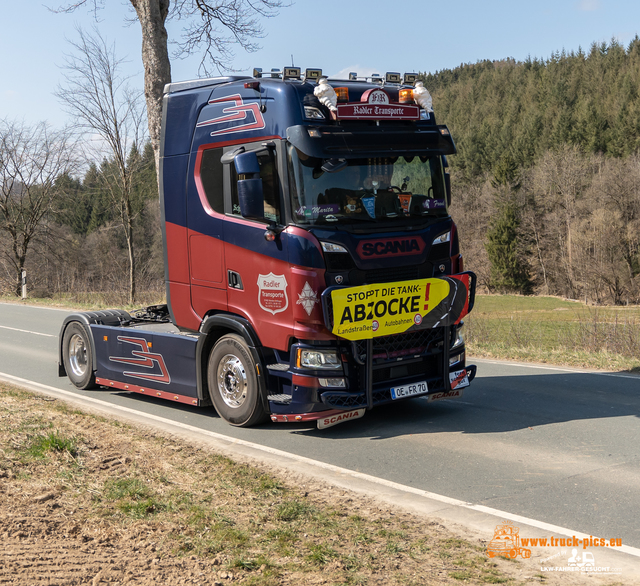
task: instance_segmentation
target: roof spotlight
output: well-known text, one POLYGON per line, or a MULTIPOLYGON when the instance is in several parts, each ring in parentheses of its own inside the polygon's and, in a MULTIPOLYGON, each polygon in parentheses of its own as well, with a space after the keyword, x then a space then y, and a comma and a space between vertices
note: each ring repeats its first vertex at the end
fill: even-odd
POLYGON ((322 69, 306 69, 305 72, 305 80, 309 80, 313 81, 318 80, 321 76, 322 78, 322 69))
POLYGON ((413 85, 417 79, 418 75, 417 73, 404 73, 403 80, 403 84, 413 85))
POLYGON ((301 79, 301 70, 299 67, 295 67, 283 67, 283 79, 287 80, 290 79, 301 79))
POLYGON ((356 81, 357 79, 357 72, 349 72, 348 77, 349 80, 352 81, 356 81))
POLYGON ((253 77, 256 78, 262 78, 262 68, 254 68, 253 71, 253 77))
POLYGON ((385 81, 388 83, 400 83, 401 79, 401 77, 400 73, 392 72, 387 72, 385 75, 385 81))

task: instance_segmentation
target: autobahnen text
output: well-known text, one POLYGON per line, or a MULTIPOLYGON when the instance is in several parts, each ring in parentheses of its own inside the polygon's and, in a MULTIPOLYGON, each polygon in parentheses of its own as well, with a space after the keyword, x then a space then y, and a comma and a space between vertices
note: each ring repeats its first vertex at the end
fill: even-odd
POLYGON ((567 538, 559 538, 555 537, 545 538, 521 538, 522 546, 536 546, 545 547, 549 546, 570 547, 577 547, 582 545, 583 549, 587 549, 587 547, 622 547, 622 538, 613 538, 607 539, 590 536, 589 538, 579 539, 574 536, 567 538))

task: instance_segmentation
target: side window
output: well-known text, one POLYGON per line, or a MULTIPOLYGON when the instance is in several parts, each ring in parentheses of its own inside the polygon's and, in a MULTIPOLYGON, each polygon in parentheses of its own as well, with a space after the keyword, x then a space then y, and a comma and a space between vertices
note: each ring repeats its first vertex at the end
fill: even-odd
POLYGON ((224 210, 223 187, 223 165, 220 160, 223 153, 222 148, 206 149, 202 155, 200 170, 200 175, 205 194, 212 209, 216 212, 223 214, 224 210))
MULTIPOLYGON (((269 149, 258 153, 258 160, 260 167, 260 176, 262 180, 263 193, 264 197, 264 210, 266 219, 274 222, 279 223, 281 218, 279 190, 276 159, 273 150, 269 149)), ((237 185, 238 178, 234 164, 229 165, 231 174, 231 186, 232 214, 237 215, 241 215, 238 198, 237 185)))

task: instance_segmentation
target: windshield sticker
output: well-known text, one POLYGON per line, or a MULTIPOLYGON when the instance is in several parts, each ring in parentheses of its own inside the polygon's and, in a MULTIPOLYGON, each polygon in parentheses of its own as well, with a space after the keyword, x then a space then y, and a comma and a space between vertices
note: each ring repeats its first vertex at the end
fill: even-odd
POLYGON ((363 197, 362 196, 361 201, 365 208, 369 216, 373 219, 376 217, 375 212, 375 196, 371 196, 363 197))
POLYGON ((265 311, 274 314, 285 311, 288 307, 287 286, 287 282, 284 275, 276 275, 271 272, 266 275, 260 274, 257 282, 258 286, 258 298, 259 306, 265 311))
POLYGON ((332 332, 336 335, 349 340, 360 340, 406 332, 410 330, 425 329, 452 325, 458 322, 468 311, 469 275, 458 275, 453 277, 426 279, 343 288, 331 291, 331 298, 333 306, 333 317, 332 332))
POLYGON ((410 211, 410 207, 412 198, 412 194, 398 194, 398 198, 402 209, 407 215, 410 211))
POLYGON ((295 211, 298 216, 303 216, 306 218, 316 218, 320 216, 331 214, 335 214, 340 212, 340 204, 321 204, 313 206, 302 206, 295 211))
POLYGON ((445 199, 426 199, 423 203, 423 207, 430 210, 435 209, 446 209, 445 199))

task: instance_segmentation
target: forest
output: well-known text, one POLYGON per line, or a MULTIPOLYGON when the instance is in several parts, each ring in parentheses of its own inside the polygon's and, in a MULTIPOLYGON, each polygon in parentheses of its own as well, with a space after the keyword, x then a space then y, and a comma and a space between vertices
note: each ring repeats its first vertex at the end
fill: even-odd
MULTIPOLYGON (((640 38, 636 38, 625 47, 617 41, 592 45, 588 51, 556 52, 546 59, 482 61, 419 76, 431 93, 438 122, 449 125, 459 153, 449 158, 453 189, 452 215, 458 226, 466 269, 476 272, 483 291, 554 295, 596 304, 640 304, 640 38)), ((154 154, 148 142, 133 142, 119 158, 114 154, 92 159, 62 156, 73 149, 90 152, 70 134, 55 132, 43 124, 28 128, 3 119, 0 132, 0 293, 19 294, 20 270, 26 268, 31 296, 101 293, 111 295, 112 302, 162 297, 164 273, 154 154), (47 160, 47 168, 31 175, 20 167, 20 156, 47 160), (32 136, 32 144, 17 141, 32 136), (135 276, 135 295, 129 294, 135 276), (50 144, 50 151, 34 145, 50 144)))
POLYGON ((626 48, 613 39, 610 43, 593 44, 588 52, 555 53, 547 59, 484 61, 422 76, 431 92, 438 121, 448 125, 456 141, 458 154, 450 158, 454 202, 451 213, 458 225, 466 268, 477 273, 483 289, 498 292, 555 295, 596 304, 624 304, 640 302, 640 101, 638 97, 640 78, 640 40, 636 37, 626 48))

